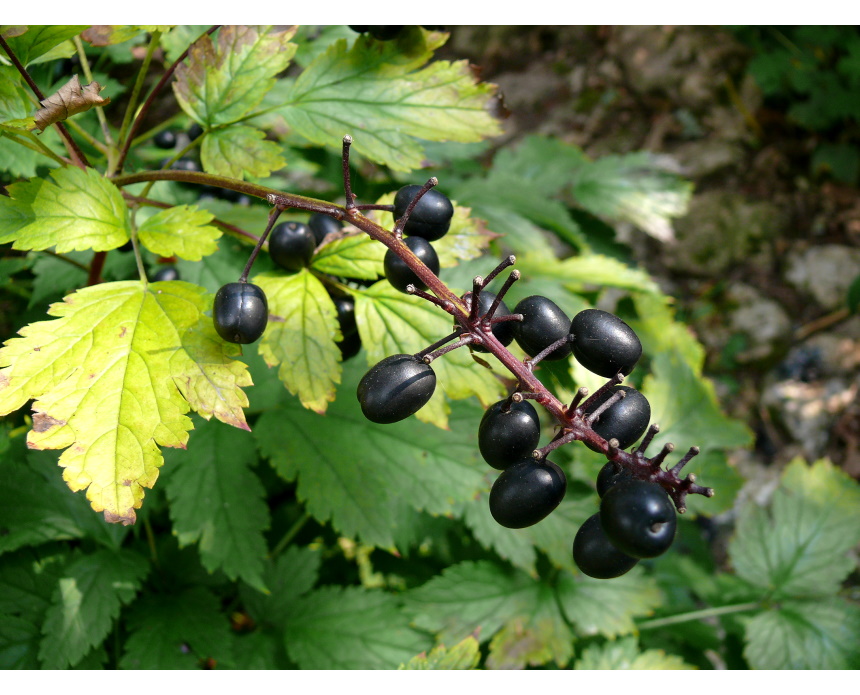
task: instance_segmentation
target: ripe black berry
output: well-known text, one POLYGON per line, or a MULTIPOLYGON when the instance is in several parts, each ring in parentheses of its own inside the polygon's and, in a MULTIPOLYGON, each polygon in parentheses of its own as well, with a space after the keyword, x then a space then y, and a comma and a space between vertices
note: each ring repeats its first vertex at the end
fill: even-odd
POLYGON ((180 278, 179 272, 175 266, 166 266, 161 268, 153 274, 152 280, 153 282, 179 280, 180 278))
POLYGON ((203 127, 199 124, 195 122, 188 128, 187 134, 190 140, 193 141, 195 140, 203 134, 203 127))
POLYGON ((612 314, 598 309, 588 309, 577 314, 571 323, 570 331, 575 336, 572 346, 573 354, 582 366, 595 373, 608 378, 620 373, 626 375, 630 373, 641 355, 642 349, 641 344, 635 333, 624 321, 612 314))
POLYGON ((436 384, 436 374, 430 366, 414 355, 396 354, 382 360, 369 370, 360 381, 357 390, 357 396, 363 413, 367 419, 380 424, 394 423, 404 419, 415 413, 427 403, 433 395, 436 384))
POLYGON ((343 336, 347 336, 356 333, 357 327, 355 313, 355 302, 353 298, 348 296, 338 296, 332 297, 337 313, 337 317, 340 329, 343 336))
POLYGON ((279 224, 272 230, 269 240, 269 255, 278 266, 291 271, 298 271, 310 264, 316 245, 314 236, 308 225, 298 222, 290 221, 279 224))
POLYGON ((537 412, 529 401, 510 402, 506 399, 493 404, 483 415, 479 428, 478 439, 481 455, 488 464, 499 470, 503 470, 509 466, 530 456, 540 440, 540 424, 537 412))
POLYGON ((226 284, 219 289, 215 297, 213 308, 213 319, 216 330, 221 338, 228 342, 243 344, 251 343, 257 340, 265 330, 268 318, 268 307, 266 295, 260 287, 249 283, 236 282, 226 284))
POLYGON ((539 461, 529 458, 510 466, 503 471, 492 486, 489 498, 490 511, 493 517, 499 524, 508 528, 524 528, 538 523, 554 510, 564 497, 566 490, 566 478, 562 470, 555 464, 549 461, 539 461))
POLYGON ((336 343, 341 352, 342 361, 348 360, 358 354, 362 345, 360 335, 356 332, 344 337, 344 339, 336 343))
POLYGON ((600 509, 601 524, 608 538, 622 552, 637 558, 651 558, 662 554, 669 548, 674 538, 677 520, 675 508, 664 489, 656 483, 635 479, 620 482, 609 489, 602 498, 600 509))
POLYGON ((591 577, 599 579, 608 579, 617 577, 626 573, 636 565, 639 560, 620 551, 612 544, 602 528, 599 514, 594 514, 580 528, 575 537, 573 547, 573 558, 576 564, 583 573, 591 577))
POLYGON ((621 481, 631 478, 632 474, 628 469, 613 461, 607 461, 598 474, 596 482, 596 487, 598 495, 602 498, 609 489, 621 481))
MULTIPOLYGON (((411 213, 403 229, 404 234, 421 237, 429 241, 434 241, 440 239, 448 232, 454 212, 453 204, 445 195, 432 188, 423 195, 411 213)), ((421 190, 422 186, 416 185, 409 185, 400 189, 397 193, 394 200, 394 219, 400 219, 417 193, 421 190)))
POLYGON ((177 142, 176 133, 171 130, 163 130, 156 134, 154 138, 154 143, 158 148, 165 149, 171 149, 175 148, 177 142))
MULTIPOLYGON (((508 322, 497 323, 492 326, 491 332, 502 345, 507 346, 513 341, 515 328, 514 321, 506 321, 508 322)), ((487 290, 482 290, 479 295, 479 317, 483 317, 488 312, 496 298, 496 294, 487 290)), ((507 305, 502 300, 494 313, 493 318, 498 318, 504 316, 510 315, 507 305)), ((468 292, 462 297, 467 307, 471 307, 472 297, 472 293, 468 292)), ((487 352, 486 348, 476 344, 473 348, 476 352, 487 352)), ((454 323, 454 327, 457 328, 459 324, 454 323)))
MULTIPOLYGON (((593 430, 606 440, 614 438, 619 441, 619 448, 624 449, 630 446, 640 438, 647 428, 650 421, 651 413, 650 405, 646 397, 634 388, 622 385, 617 385, 608 390, 592 405, 586 410, 586 414, 593 411, 619 390, 625 392, 626 396, 601 413, 599 417, 592 425, 593 430)), ((596 451, 600 450, 585 442, 589 447, 596 451)))
POLYGON ((324 239, 328 234, 340 232, 343 228, 342 222, 322 213, 314 213, 309 217, 308 225, 313 233, 317 245, 321 244, 324 239))
MULTIPOLYGON (((515 338, 520 347, 529 355, 533 357, 554 343, 570 334, 570 319, 554 302, 546 297, 535 295, 521 300, 512 312, 523 314, 523 322, 514 322, 515 338)), ((556 349, 543 359, 549 360, 559 360, 568 357, 571 353, 571 344, 567 344, 556 349)))
MULTIPOLYGON (((413 284, 419 289, 427 289, 427 287, 399 256, 389 249, 384 258, 384 265, 385 275, 391 285, 400 291, 405 292, 408 285, 413 284)), ((403 240, 406 245, 433 273, 438 275, 440 268, 438 256, 430 243, 419 236, 406 238, 403 240)))

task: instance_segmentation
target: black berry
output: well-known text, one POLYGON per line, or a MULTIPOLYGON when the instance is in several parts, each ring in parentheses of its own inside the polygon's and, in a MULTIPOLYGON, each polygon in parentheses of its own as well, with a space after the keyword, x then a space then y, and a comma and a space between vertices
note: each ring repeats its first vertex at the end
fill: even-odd
POLYGON ((313 233, 317 245, 321 244, 325 237, 330 234, 340 232, 343 228, 343 223, 327 215, 319 213, 314 213, 309 217, 308 225, 313 233))
POLYGON ((357 332, 357 327, 355 313, 355 302, 353 298, 348 296, 337 296, 332 298, 337 312, 337 317, 340 329, 343 336, 351 335, 357 332))
POLYGON ((356 355, 360 350, 362 344, 359 334, 356 332, 344 337, 343 340, 337 342, 336 344, 341 351, 342 361, 348 360, 356 355))
POLYGON ((540 437, 540 424, 537 412, 529 401, 510 402, 506 399, 493 404, 483 415, 479 428, 478 439, 481 455, 488 464, 499 470, 503 470, 509 466, 528 457, 538 444, 540 437))
POLYGON ((215 297, 213 308, 213 319, 216 330, 221 338, 228 342, 243 344, 251 343, 257 340, 264 332, 268 319, 268 306, 265 294, 261 288, 253 284, 237 282, 226 284, 219 289, 215 297))
MULTIPOLYGON (((626 392, 626 396, 601 413, 597 420, 592 425, 593 430, 606 440, 614 438, 618 440, 620 449, 625 449, 637 441, 645 431, 650 423, 651 413, 650 405, 646 397, 634 388, 622 385, 617 385, 608 390, 592 405, 587 409, 586 413, 592 412, 614 394, 618 391, 626 392)), ((596 451, 601 451, 590 445, 586 442, 589 447, 596 451)))
POLYGON ((677 517, 674 506, 663 488, 656 483, 635 479, 618 482, 610 488, 602 498, 600 509, 601 524, 612 544, 626 554, 640 558, 651 558, 662 554, 670 547, 675 535, 677 517))
POLYGON ((562 470, 555 464, 549 461, 539 461, 529 458, 510 466, 503 471, 492 486, 489 498, 490 511, 493 517, 499 524, 508 528, 524 528, 538 523, 554 510, 564 497, 566 490, 566 478, 562 470))
POLYGON ((599 514, 594 514, 580 528, 575 537, 573 545, 573 558, 576 564, 583 573, 591 577, 599 579, 608 579, 617 577, 626 573, 636 565, 639 560, 620 551, 612 544, 602 528, 599 514))
POLYGON ((429 401, 435 391, 436 377, 432 367, 413 355, 398 354, 383 359, 368 371, 361 380, 357 389, 357 396, 363 413, 367 419, 380 424, 387 424, 400 421, 415 413, 429 401))
POLYGON ((572 347, 574 356, 586 369, 605 377, 612 377, 619 373, 626 375, 630 373, 642 354, 641 343, 633 330, 624 321, 612 314, 598 309, 588 309, 577 314, 571 323, 570 331, 574 336, 572 347))
POLYGON ((177 142, 176 133, 171 130, 163 130, 156 134, 154 138, 154 143, 158 148, 165 149, 171 149, 175 148, 177 142))
MULTIPOLYGON (((413 284, 419 289, 427 289, 427 287, 399 256, 389 249, 384 258, 384 265, 385 275, 391 285, 400 291, 405 292, 408 285, 413 284)), ((430 243, 421 237, 410 237, 403 240, 406 245, 434 274, 438 275, 440 268, 438 256, 430 243)))
POLYGON ((289 221, 277 225, 271 232, 268 243, 270 256, 277 265, 287 270, 298 271, 310 264, 316 245, 314 236, 308 225, 299 222, 289 221))
POLYGON ((598 474, 596 482, 596 487, 598 495, 602 498, 607 491, 612 487, 623 480, 630 479, 632 475, 628 469, 613 461, 607 461, 598 474))
POLYGON ((179 272, 175 266, 166 266, 161 268, 153 274, 152 280, 153 282, 179 280, 180 278, 179 272))
MULTIPOLYGON (((533 357, 548 347, 553 343, 569 335, 570 331, 570 319, 554 302, 546 297, 535 295, 521 300, 512 312, 523 314, 523 322, 514 322, 515 338, 520 347, 529 355, 533 357)), ((571 345, 568 343, 561 347, 557 348, 543 359, 552 360, 559 360, 568 357, 571 353, 571 345)))
POLYGON ((192 142, 202 135, 204 131, 202 126, 197 123, 193 123, 188 130, 187 135, 192 142))
MULTIPOLYGON (((412 236, 419 236, 431 242, 441 238, 448 232, 454 212, 453 204, 445 195, 432 188, 423 195, 411 213, 403 229, 404 234, 412 236)), ((400 219, 417 193, 421 190, 422 186, 416 185, 409 185, 400 189, 397 193, 394 200, 394 219, 400 219)))

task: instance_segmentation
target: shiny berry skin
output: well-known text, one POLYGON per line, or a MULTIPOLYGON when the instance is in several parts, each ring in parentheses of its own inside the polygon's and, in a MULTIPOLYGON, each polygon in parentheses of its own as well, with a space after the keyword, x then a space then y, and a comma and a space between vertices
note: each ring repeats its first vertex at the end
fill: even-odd
POLYGON ((537 412, 530 402, 526 401, 508 403, 507 399, 494 404, 484 413, 479 427, 478 438, 479 448, 482 456, 489 465, 499 470, 503 470, 509 466, 530 456, 540 440, 540 424, 537 412), (506 405, 510 406, 506 413, 502 407, 506 405))
MULTIPOLYGON (((515 321, 508 321, 492 325, 492 333, 500 343, 505 346, 509 345, 514 339, 515 321)), ((484 316, 488 312, 496 298, 496 294, 487 290, 482 290, 479 295, 479 317, 484 316)), ((504 316, 510 315, 510 311, 504 301, 501 301, 498 306, 494 314, 493 318, 498 318, 504 316)), ((468 308, 471 306, 472 296, 472 292, 468 292, 462 297, 468 308)), ((473 345, 472 349, 477 352, 487 352, 486 348, 480 345, 473 345)), ((456 323, 454 325, 455 329, 460 325, 456 323)))
MULTIPOLYGON (((607 390, 604 394, 594 405, 590 405, 586 413, 594 410, 617 391, 623 391, 628 395, 601 413, 599 418, 591 425, 595 432, 608 441, 613 438, 618 439, 620 449, 625 449, 637 441, 646 430, 650 422, 651 414, 650 404, 642 393, 631 387, 618 385, 607 390)), ((586 442, 589 447, 596 451, 601 451, 590 445, 586 442)))
POLYGON ((309 217, 308 225, 313 233, 317 245, 321 244, 324 239, 328 234, 340 232, 343 228, 343 223, 327 215, 320 213, 314 213, 309 217))
MULTIPOLYGON (((389 249, 384 258, 384 269, 386 277, 393 287, 405 293, 408 285, 413 284, 419 289, 427 289, 427 287, 399 256, 389 249)), ((438 275, 440 268, 438 256, 430 243, 421 237, 411 237, 403 239, 406 245, 434 274, 438 275)))
POLYGON ((353 298, 348 296, 337 296, 332 298, 334 304, 337 312, 337 317, 340 329, 343 336, 347 336, 356 333, 357 327, 355 313, 355 302, 353 298))
POLYGON ((216 330, 221 338, 228 342, 242 344, 255 342, 264 332, 268 319, 268 307, 266 295, 260 287, 249 283, 227 283, 219 289, 215 297, 213 308, 213 320, 216 330))
MULTIPOLYGON (((434 241, 440 239, 448 232, 454 212, 453 204, 445 195, 432 188, 424 194, 410 214, 403 231, 405 235, 422 237, 428 241, 434 241)), ((395 196, 394 203, 394 213, 395 220, 400 219, 417 193, 421 190, 422 186, 418 185, 409 185, 400 189, 395 196)))
POLYGON ((154 273, 152 277, 152 282, 180 280, 179 272, 175 266, 164 266, 154 273))
POLYGON ((588 576, 599 579, 607 579, 619 577, 628 572, 638 563, 638 559, 628 555, 617 549, 610 541, 603 530, 599 513, 590 517, 580 528, 575 537, 573 545, 573 559, 580 570, 588 576))
POLYGON ((630 326, 613 314, 597 309, 588 309, 577 314, 571 322, 570 331, 574 336, 572 347, 573 354, 583 367, 599 375, 610 378, 619 373, 627 376, 641 357, 642 349, 640 341, 630 326))
POLYGON ((364 416, 375 423, 386 424, 397 422, 406 418, 415 413, 427 403, 433 395, 436 385, 436 376, 432 367, 413 355, 397 354, 386 358, 379 362, 364 375, 357 388, 357 396, 364 416))
POLYGON ((161 149, 174 149, 177 143, 176 132, 169 130, 163 130, 156 134, 154 138, 154 144, 161 149))
POLYGON ((566 490, 566 478, 562 470, 555 464, 549 461, 542 462, 529 458, 507 467, 499 476, 492 486, 489 498, 489 505, 492 516, 499 524, 508 528, 523 528, 534 525, 543 519, 555 509, 564 497, 566 490))
POLYGON ((598 495, 602 498, 609 489, 623 480, 629 479, 633 476, 628 469, 613 461, 607 461, 598 474, 596 482, 596 488, 598 495))
POLYGON ((268 243, 269 255, 276 264, 282 268, 292 271, 298 271, 310 264, 316 245, 315 237, 309 227, 303 223, 292 221, 288 221, 275 226, 270 235, 268 243))
POLYGON ((651 558, 661 555, 670 547, 676 531, 677 517, 674 506, 665 490, 656 483, 635 479, 630 479, 616 484, 605 493, 601 501, 600 514, 602 527, 613 545, 626 554, 639 558, 651 558))
MULTIPOLYGON (((554 302, 546 297, 535 295, 521 300, 514 309, 512 313, 524 315, 523 321, 514 323, 514 332, 517 343, 528 355, 534 357, 553 343, 569 335, 570 331, 570 319, 554 302)), ((571 354, 571 345, 569 343, 556 349, 543 359, 548 360, 558 360, 566 358, 571 354)))

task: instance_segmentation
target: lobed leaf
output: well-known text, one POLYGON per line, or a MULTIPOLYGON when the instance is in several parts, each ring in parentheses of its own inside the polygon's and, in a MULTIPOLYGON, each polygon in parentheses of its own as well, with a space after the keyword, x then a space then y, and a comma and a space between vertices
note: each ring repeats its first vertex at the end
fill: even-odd
POLYGON ((215 217, 206 210, 198 210, 196 206, 178 205, 158 212, 145 220, 138 228, 138 238, 147 249, 163 257, 177 256, 190 261, 199 261, 205 256, 212 254, 218 248, 217 241, 222 235, 220 230, 209 224, 215 217))
POLYGON ((165 482, 174 534, 178 537, 180 547, 197 542, 203 566, 210 572, 220 569, 232 580, 240 578, 260 591, 266 591, 263 572, 267 546, 263 533, 269 526, 268 508, 265 503, 265 490, 252 468, 256 462, 256 449, 248 433, 234 428, 227 428, 210 421, 197 428, 191 438, 193 452, 171 452, 167 462, 173 465, 165 482))
MULTIPOLYGON (((10 47, 24 66, 36 63, 45 62, 61 56, 56 56, 56 50, 65 44, 69 46, 67 51, 69 55, 75 51, 70 42, 66 44, 69 40, 87 28, 87 25, 77 26, 51 25, 33 25, 26 28, 25 32, 21 33, 13 32, 4 35, 10 47)), ((6 61, 5 52, 1 60, 6 61)))
POLYGON ((57 253, 89 249, 104 251, 119 247, 129 239, 129 216, 127 207, 118 189, 93 169, 80 170, 74 166, 53 171, 50 179, 34 179, 27 182, 12 184, 7 189, 11 197, 0 196, 0 244, 14 241, 13 248, 25 250, 43 250, 54 247, 57 253))
POLYGON ((825 596, 836 593, 842 581, 856 565, 856 560, 848 556, 848 551, 860 541, 860 490, 856 483, 826 460, 820 460, 811 466, 796 458, 784 471, 780 485, 774 495, 770 514, 761 508, 750 505, 742 512, 735 535, 729 548, 732 563, 740 577, 781 597, 825 596))
POLYGON ((396 41, 382 43, 363 36, 351 45, 345 40, 339 40, 311 63, 287 89, 278 112, 295 132, 313 143, 325 146, 340 140, 346 131, 354 137, 353 150, 401 172, 421 167, 424 150, 415 138, 432 141, 475 142, 502 132, 487 108, 495 97, 495 85, 476 82, 467 62, 436 61, 421 69, 444 38, 425 33, 416 28, 396 41))
POLYGON ((312 268, 317 271, 337 276, 367 280, 375 280, 384 274, 383 260, 386 252, 386 247, 362 232, 355 234, 350 234, 326 244, 321 247, 314 256, 312 263, 312 268))
POLYGON ((479 643, 475 636, 469 636, 449 649, 440 644, 435 647, 428 653, 422 653, 413 657, 405 664, 400 665, 399 670, 471 670, 477 668, 481 657, 479 643))
POLYGON ((267 177, 273 172, 285 167, 287 163, 282 156, 282 147, 276 142, 265 140, 265 132, 249 126, 233 126, 207 133, 203 140, 201 150, 201 161, 205 172, 241 180, 246 176, 255 177, 267 177))
POLYGON ((683 661, 680 657, 666 653, 661 650, 649 650, 640 652, 634 637, 624 639, 599 645, 591 645, 585 650, 575 665, 575 670, 686 670, 694 668, 683 661))
POLYGON ((107 635, 119 613, 121 605, 129 603, 136 595, 149 569, 149 565, 141 555, 128 551, 113 551, 102 550, 79 558, 66 567, 56 588, 42 628, 43 635, 39 656, 44 668, 55 669, 75 665, 95 646, 100 644, 107 635))
POLYGON ((337 312, 333 302, 321 282, 307 269, 294 274, 273 273, 256 276, 253 281, 263 289, 267 297, 269 309, 269 321, 258 349, 270 367, 279 366, 278 375, 290 392, 298 396, 304 406, 322 415, 334 399, 337 385, 340 381, 340 352, 334 341, 341 338, 337 321, 337 312))
POLYGON ((285 644, 290 657, 304 669, 388 669, 395 668, 416 653, 430 646, 431 639, 411 626, 396 597, 381 591, 371 591, 355 587, 324 587, 308 594, 291 614, 285 634, 285 644))
POLYGON ((295 33, 295 26, 276 32, 269 27, 227 25, 220 28, 216 41, 209 35, 201 36, 191 47, 187 59, 175 71, 174 91, 180 106, 194 120, 207 127, 235 122, 258 106, 275 82, 275 76, 288 66, 297 46, 289 41, 295 33))
POLYGON ((238 350, 217 338, 210 320, 202 315, 207 303, 204 289, 182 282, 144 284, 132 281, 100 284, 74 293, 48 309, 58 319, 27 325, 0 352, 0 414, 9 413, 35 398, 33 428, 28 436, 28 447, 39 449, 67 449, 60 458, 66 482, 73 491, 85 489, 95 511, 104 511, 106 520, 131 524, 136 519, 135 510, 141 506, 145 488, 154 485, 162 459, 158 446, 184 447, 192 424, 186 413, 193 409, 207 419, 213 415, 223 422, 247 429, 242 409, 248 402, 240 388, 251 383, 244 364, 230 359, 238 350))

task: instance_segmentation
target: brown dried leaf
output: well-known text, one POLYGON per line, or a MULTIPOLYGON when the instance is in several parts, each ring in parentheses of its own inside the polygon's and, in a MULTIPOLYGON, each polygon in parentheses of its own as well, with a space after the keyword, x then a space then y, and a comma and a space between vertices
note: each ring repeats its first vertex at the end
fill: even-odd
POLYGON ((110 98, 102 98, 98 95, 103 88, 97 81, 82 87, 76 74, 58 91, 40 102, 43 107, 37 111, 34 117, 36 125, 42 132, 49 126, 59 121, 65 120, 71 116, 84 112, 95 106, 102 106, 110 103, 110 98))

